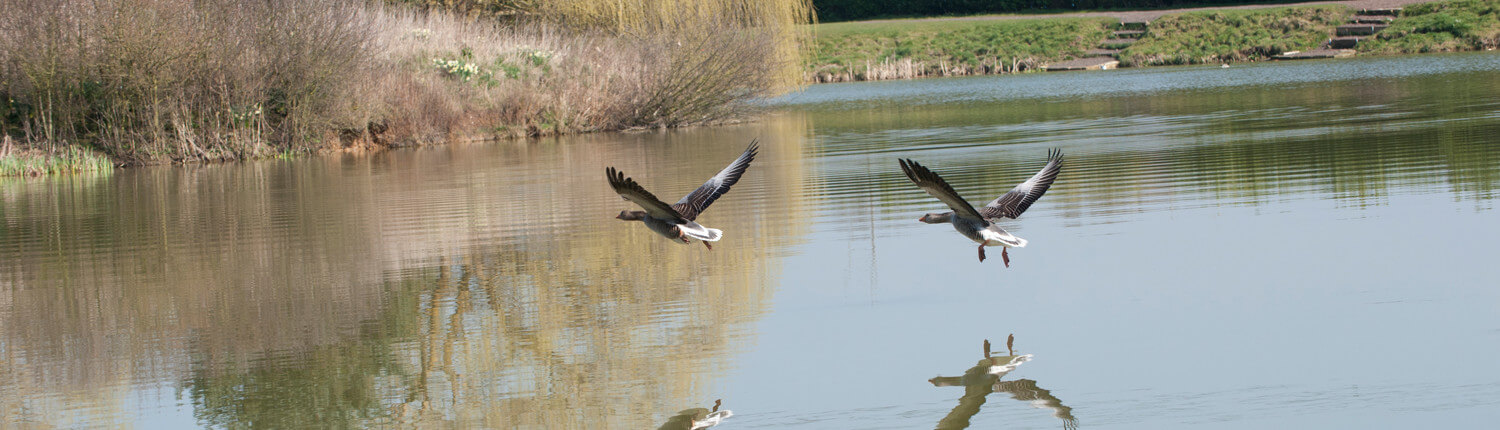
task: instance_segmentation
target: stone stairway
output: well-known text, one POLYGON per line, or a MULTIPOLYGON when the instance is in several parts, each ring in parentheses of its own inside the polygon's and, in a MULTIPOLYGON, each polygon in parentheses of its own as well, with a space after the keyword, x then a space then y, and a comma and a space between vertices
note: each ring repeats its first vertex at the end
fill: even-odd
POLYGON ((1118 68, 1118 55, 1123 48, 1127 47, 1146 34, 1149 22, 1144 21, 1123 21, 1116 25, 1110 37, 1100 41, 1094 49, 1087 50, 1082 58, 1052 64, 1047 66, 1046 71, 1103 70, 1118 68))
POLYGON ((1367 9, 1358 11, 1346 24, 1336 27, 1334 37, 1328 39, 1320 49, 1302 52, 1292 51, 1273 57, 1277 59, 1343 58, 1355 55, 1355 49, 1360 41, 1372 36, 1388 27, 1390 23, 1400 14, 1401 8, 1391 8, 1389 9, 1367 9))
POLYGON ((1375 34, 1388 27, 1390 22, 1401 12, 1400 8, 1392 9, 1376 9, 1362 10, 1350 19, 1350 23, 1337 27, 1335 37, 1329 40, 1327 44, 1329 48, 1340 49, 1354 49, 1360 41, 1375 34))

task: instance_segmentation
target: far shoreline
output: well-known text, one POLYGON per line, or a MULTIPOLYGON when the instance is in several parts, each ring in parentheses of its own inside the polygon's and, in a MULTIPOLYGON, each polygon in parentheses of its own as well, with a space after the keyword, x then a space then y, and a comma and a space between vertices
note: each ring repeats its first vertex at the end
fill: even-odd
POLYGON ((1079 59, 1118 60, 1106 68, 1282 61, 1273 57, 1287 53, 1319 51, 1320 56, 1379 56, 1437 52, 1486 51, 1500 45, 1500 25, 1493 13, 1495 0, 1414 1, 1410 0, 1361 0, 1351 1, 1289 3, 1155 10, 1074 12, 1055 14, 1020 14, 851 21, 817 24, 813 32, 817 35, 805 55, 804 84, 1024 73, 1046 70, 1050 66, 1079 59), (1346 37, 1346 28, 1357 25, 1373 28, 1346 37))

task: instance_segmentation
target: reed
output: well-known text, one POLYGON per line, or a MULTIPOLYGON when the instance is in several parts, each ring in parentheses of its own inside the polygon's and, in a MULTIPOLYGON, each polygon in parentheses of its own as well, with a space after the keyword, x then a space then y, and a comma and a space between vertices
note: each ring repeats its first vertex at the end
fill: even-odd
POLYGON ((97 152, 81 147, 73 146, 51 149, 18 148, 8 136, 0 137, 0 177, 11 176, 37 176, 67 173, 110 173, 114 166, 107 157, 97 152))

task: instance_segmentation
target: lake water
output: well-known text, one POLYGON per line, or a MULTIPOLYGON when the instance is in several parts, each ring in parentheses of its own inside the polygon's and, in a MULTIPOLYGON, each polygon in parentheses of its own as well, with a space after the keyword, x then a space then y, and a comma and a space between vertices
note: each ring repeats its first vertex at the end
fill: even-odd
POLYGON ((398 150, 380 154, 120 170, 111 176, 0 180, 0 413, 6 427, 250 427, 673 428, 678 412, 723 401, 726 429, 977 428, 1387 428, 1480 427, 1500 421, 1500 253, 1493 248, 1500 237, 1500 55, 1483 53, 1288 63, 821 85, 772 101, 763 120, 739 125, 398 150), (947 226, 918 223, 921 214, 945 209, 902 176, 895 159, 911 157, 942 174, 972 202, 987 202, 1035 172, 1055 146, 1067 155, 1056 185, 1019 220, 1002 223, 1031 244, 979 263, 974 245, 947 226), (605 166, 617 167, 669 202, 695 187, 739 153, 754 138, 763 149, 744 179, 698 220, 726 233, 713 249, 673 244, 614 214, 635 207, 614 195, 603 178, 605 166), (986 338, 1000 357, 1014 333, 1014 356, 983 361, 986 338))

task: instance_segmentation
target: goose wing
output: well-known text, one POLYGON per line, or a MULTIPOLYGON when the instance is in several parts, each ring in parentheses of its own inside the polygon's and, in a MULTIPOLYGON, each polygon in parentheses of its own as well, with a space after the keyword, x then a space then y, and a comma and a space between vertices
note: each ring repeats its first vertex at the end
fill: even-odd
POLYGON ((729 191, 732 186, 737 183, 757 154, 759 144, 753 139, 748 148, 737 158, 726 167, 702 185, 684 197, 671 207, 685 219, 693 220, 721 196, 729 191))
POLYGON ((625 199, 633 202, 642 207, 651 216, 655 218, 681 221, 685 219, 671 206, 662 201, 641 186, 631 178, 627 177, 621 172, 612 167, 608 167, 606 171, 611 188, 625 199))
POLYGON ((965 217, 973 219, 984 219, 981 215, 965 200, 941 177, 927 168, 910 159, 900 159, 898 161, 907 177, 919 187, 951 208, 957 216, 965 217))
POLYGON ((980 212, 985 219, 1006 218, 1017 218, 1045 193, 1050 187, 1060 172, 1063 156, 1060 149, 1049 150, 1048 162, 1040 171, 1002 196, 987 204, 980 212))

